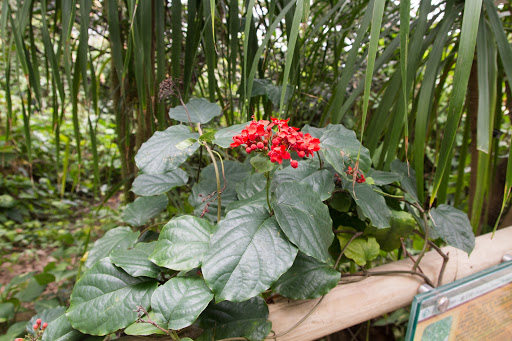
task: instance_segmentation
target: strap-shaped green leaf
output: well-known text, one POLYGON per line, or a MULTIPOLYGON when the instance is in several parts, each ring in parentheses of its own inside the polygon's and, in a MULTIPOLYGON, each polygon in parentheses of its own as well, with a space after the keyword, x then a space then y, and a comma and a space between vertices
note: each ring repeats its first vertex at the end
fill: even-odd
POLYGON ((176 330, 184 328, 194 323, 199 315, 208 305, 213 298, 213 294, 208 287, 202 278, 198 277, 189 278, 185 277, 174 277, 163 285, 157 288, 153 294, 151 301, 151 305, 156 317, 161 321, 165 321, 168 329, 176 330))
POLYGON ((274 207, 275 215, 281 228, 290 241, 296 245, 302 252, 313 257, 322 262, 327 262, 330 258, 328 249, 332 242, 334 237, 332 230, 332 221, 330 217, 328 207, 323 203, 318 194, 311 190, 309 185, 296 182, 288 182, 279 185, 275 190, 276 201, 274 207))
POLYGON ((157 285, 155 280, 143 277, 135 278, 113 265, 108 258, 104 258, 84 274, 76 284, 71 295, 70 306, 66 315, 72 326, 84 333, 95 335, 105 335, 126 327, 137 319, 136 305, 149 309, 151 296, 157 285))
POLYGON ((259 294, 267 289, 287 270, 291 267, 298 251, 283 235, 275 218, 270 216, 266 209, 260 205, 249 205, 231 211, 219 223, 217 232, 212 236, 208 252, 204 257, 202 271, 207 284, 215 294, 216 301, 229 300, 235 302, 244 301, 259 294))

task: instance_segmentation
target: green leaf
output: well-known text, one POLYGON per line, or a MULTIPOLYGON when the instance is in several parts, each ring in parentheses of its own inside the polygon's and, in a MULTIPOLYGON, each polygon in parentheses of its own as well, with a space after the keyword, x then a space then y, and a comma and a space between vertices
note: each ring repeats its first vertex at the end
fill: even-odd
POLYGON ((56 319, 64 314, 65 314, 66 308, 67 307, 61 306, 57 306, 59 307, 51 308, 47 309, 35 315, 27 322, 26 326, 27 332, 28 330, 30 334, 35 335, 34 328, 33 330, 33 325, 36 324, 37 319, 41 319, 42 323, 47 323, 49 324, 56 319))
POLYGON ((157 318, 165 323, 168 329, 176 330, 184 328, 191 325, 208 305, 214 296, 202 278, 196 277, 175 277, 156 289, 151 300, 151 304, 157 318))
POLYGON ((0 303, 0 323, 4 323, 10 320, 15 316, 14 306, 12 303, 6 302, 8 303, 0 303))
MULTIPOLYGON (((321 150, 325 156, 326 160, 331 164, 338 173, 342 174, 350 166, 354 167, 357 160, 358 152, 360 147, 360 143, 356 136, 355 132, 347 129, 340 124, 328 126, 321 138, 321 150)), ((370 151, 366 148, 361 146, 361 152, 359 162, 359 169, 364 173, 370 170, 371 162, 370 151)))
MULTIPOLYGON (((128 335, 140 335, 147 336, 155 334, 161 334, 165 335, 166 333, 149 323, 139 323, 135 322, 129 326, 125 330, 124 328, 124 333, 128 335)), ((167 324, 161 320, 156 316, 154 311, 149 311, 149 318, 159 326, 163 327, 167 324)), ((143 315, 142 319, 147 321, 146 315, 143 315)))
POLYGON ((215 133, 215 138, 212 142, 223 148, 228 148, 233 141, 233 137, 242 133, 240 132, 251 122, 248 122, 244 123, 230 126, 219 130, 215 133))
POLYGON ((42 341, 78 341, 83 339, 84 335, 72 327, 67 318, 64 310, 61 315, 52 321, 48 324, 47 328, 43 334, 42 341))
POLYGON ((143 276, 153 278, 157 278, 161 272, 160 268, 150 261, 148 258, 155 248, 156 242, 149 243, 137 243, 133 249, 125 250, 114 250, 110 255, 111 262, 117 266, 120 267, 133 277, 139 277, 143 276))
POLYGON ((373 186, 366 183, 356 183, 354 188, 352 181, 342 179, 344 188, 349 192, 359 207, 367 218, 371 220, 372 225, 378 228, 385 228, 390 227, 391 211, 387 205, 383 196, 373 190, 373 186))
POLYGON ((451 206, 443 204, 431 209, 430 213, 432 220, 432 224, 434 229, 443 240, 450 245, 453 246, 470 254, 475 245, 475 237, 470 223, 467 214, 462 211, 451 206))
POLYGON ((298 251, 282 234, 275 218, 270 216, 264 207, 249 205, 230 211, 223 220, 219 222, 217 231, 211 238, 209 249, 204 257, 202 271, 207 284, 215 294, 216 301, 229 300, 235 302, 244 301, 259 294, 267 289, 292 265, 298 251))
POLYGON ((95 242, 92 249, 88 253, 87 259, 84 265, 89 268, 93 266, 98 261, 110 255, 113 250, 125 250, 134 246, 139 236, 140 232, 133 232, 130 227, 123 226, 115 228, 106 232, 106 234, 95 242))
POLYGON ((190 147, 199 140, 192 138, 188 138, 184 140, 177 144, 176 143, 176 148, 180 150, 185 150, 190 147))
POLYGON ((13 296, 21 302, 32 302, 36 300, 46 289, 46 285, 40 285, 36 279, 32 276, 22 287, 21 285, 21 290, 13 296))
MULTIPOLYGON (((353 260, 357 265, 364 266, 369 261, 373 260, 379 255, 380 247, 377 242, 375 237, 358 237, 350 242, 350 244, 346 247, 344 255, 349 258, 353 260)), ((343 249, 353 235, 348 233, 341 233, 336 235, 340 243, 340 247, 343 249)))
POLYGON ((399 160, 394 160, 390 166, 391 172, 401 175, 403 177, 400 181, 402 188, 408 193, 417 201, 419 202, 418 197, 417 189, 416 174, 414 170, 410 167, 408 167, 406 163, 399 160))
POLYGON ((309 124, 305 124, 301 130, 304 134, 309 133, 312 137, 320 139, 325 131, 327 130, 327 127, 320 128, 311 126, 309 124))
POLYGON ((325 169, 320 170, 312 164, 305 162, 299 162, 299 166, 295 169, 290 166, 276 172, 273 177, 272 180, 273 187, 284 183, 296 181, 303 184, 307 184, 312 187, 313 191, 317 193, 322 201, 326 200, 331 197, 335 186, 332 173, 325 169))
POLYGON ((239 337, 244 337, 250 340, 262 340, 270 333, 271 323, 268 319, 268 308, 264 300, 260 297, 255 297, 247 301, 237 303, 226 301, 215 304, 211 303, 200 316, 199 325, 204 331, 195 341, 208 341, 239 337))
POLYGON ((214 232, 215 228, 209 221, 192 216, 188 215, 171 219, 165 226, 161 232, 154 251, 150 257, 151 261, 160 266, 176 270, 189 270, 200 266, 202 261, 203 255, 208 249, 210 237, 214 232))
POLYGON ((267 180, 264 174, 260 173, 254 173, 245 178, 242 182, 236 184, 236 190, 238 199, 241 200, 248 199, 265 190, 266 186, 267 180))
POLYGON ((127 205, 122 215, 122 219, 129 224, 136 227, 144 225, 147 221, 155 217, 163 211, 167 207, 168 203, 167 195, 163 194, 158 196, 144 197, 139 197, 133 202, 127 205))
POLYGON ((322 262, 327 262, 330 258, 328 249, 332 242, 334 237, 332 230, 332 221, 330 217, 328 207, 323 204, 318 194, 311 190, 309 185, 296 182, 288 182, 279 185, 275 191, 276 201, 274 207, 275 214, 281 228, 290 241, 296 245, 302 252, 317 259, 322 262))
POLYGON ((140 172, 147 174, 165 174, 177 168, 183 163, 199 148, 199 143, 195 143, 187 149, 181 150, 176 147, 177 144, 189 138, 197 139, 200 136, 196 133, 192 133, 188 127, 183 125, 176 125, 170 127, 164 131, 156 131, 153 136, 141 146, 135 157, 136 164, 140 172))
POLYGON ((95 335, 105 335, 126 327, 137 319, 136 306, 142 306, 147 310, 150 305, 150 298, 157 285, 156 281, 143 277, 134 278, 112 264, 109 258, 104 258, 83 274, 74 287, 70 299, 70 306, 66 314, 68 319, 73 327, 84 333, 95 335))
POLYGON ((351 196, 347 193, 343 192, 338 192, 333 195, 333 196, 331 200, 329 201, 329 205, 336 210, 340 212, 347 212, 349 211, 353 201, 351 196))
MULTIPOLYGON (((264 79, 254 79, 251 97, 260 96, 264 95, 267 96, 274 106, 279 106, 281 97, 282 90, 282 86, 277 86, 273 84, 270 80, 264 79)), ((286 105, 293 94, 293 89, 291 86, 287 86, 284 102, 286 105)))
POLYGON ((1 336, 0 337, 0 341, 11 341, 16 338, 24 336, 26 333, 26 321, 21 321, 15 323, 11 325, 10 326, 6 332, 6 333, 1 336))
POLYGON ((284 274, 280 278, 272 287, 273 291, 288 298, 299 300, 316 298, 326 294, 337 285, 340 278, 340 273, 324 263, 322 263, 311 257, 299 252, 292 267, 284 274))
POLYGON ((215 138, 216 131, 207 131, 209 132, 205 132, 199 137, 199 141, 206 142, 212 142, 215 138))
POLYGON ((226 208, 226 212, 245 206, 250 205, 263 206, 268 207, 267 204, 267 200, 266 193, 265 191, 261 191, 249 198, 240 200, 234 201, 228 204, 226 208))
POLYGON ((186 108, 181 105, 176 107, 169 110, 169 117, 178 121, 186 123, 192 122, 193 123, 198 123, 205 124, 211 121, 215 117, 220 116, 222 113, 221 108, 215 103, 211 103, 207 100, 203 98, 193 98, 186 104, 186 108))
POLYGON ((133 182, 131 191, 138 195, 145 196, 151 196, 165 193, 176 187, 185 185, 188 181, 188 176, 186 172, 180 169, 175 170, 164 174, 142 174, 137 176, 133 182))
POLYGON ((379 244, 381 249, 386 252, 390 252, 400 247, 401 245, 400 238, 403 237, 405 238, 409 236, 412 231, 418 226, 414 218, 410 213, 403 211, 392 211, 391 222, 391 227, 387 228, 378 228, 371 226, 365 229, 365 234, 374 236, 379 244))
POLYGON ((375 185, 380 186, 387 185, 391 184, 395 182, 399 182, 403 179, 402 175, 392 172, 388 172, 371 169, 368 173, 367 172, 366 179, 367 179, 371 177, 373 180, 375 185))
POLYGON ((255 168, 257 172, 262 173, 266 173, 271 171, 274 167, 275 166, 266 155, 260 153, 250 159, 250 161, 251 165, 255 168))

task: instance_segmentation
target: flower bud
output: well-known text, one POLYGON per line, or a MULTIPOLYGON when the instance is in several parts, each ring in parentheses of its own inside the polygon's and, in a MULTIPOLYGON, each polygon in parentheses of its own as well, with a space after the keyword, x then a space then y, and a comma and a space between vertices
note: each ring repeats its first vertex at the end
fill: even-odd
POLYGON ((33 326, 34 331, 35 329, 36 331, 39 327, 39 325, 35 324, 33 326))
POLYGON ((41 325, 42 321, 41 319, 37 319, 36 322, 37 325, 41 325))
POLYGON ((43 331, 47 328, 48 324, 48 322, 47 324, 46 322, 42 324, 42 329, 43 331))
POLYGON ((297 168, 298 166, 298 162, 295 160, 291 160, 290 163, 292 168, 297 168))

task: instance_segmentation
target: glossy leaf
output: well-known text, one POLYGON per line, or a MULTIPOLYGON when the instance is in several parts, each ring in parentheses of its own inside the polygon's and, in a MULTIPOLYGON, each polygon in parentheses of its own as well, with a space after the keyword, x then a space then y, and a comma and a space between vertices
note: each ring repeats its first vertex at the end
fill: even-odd
POLYGON ((143 196, 151 196, 165 193, 176 187, 185 185, 188 181, 188 176, 186 172, 180 169, 175 170, 164 174, 141 174, 136 177, 132 185, 132 190, 135 194, 143 196))
POLYGON ((400 183, 403 189, 408 193, 418 202, 417 184, 416 179, 416 175, 415 171, 404 162, 402 162, 399 160, 394 160, 391 164, 391 172, 398 174, 402 176, 400 183))
POLYGON ((367 174, 366 176, 367 182, 370 177, 372 178, 375 185, 380 186, 391 184, 395 182, 400 182, 403 178, 401 174, 399 174, 392 172, 388 172, 371 169, 367 174))
POLYGON ((177 168, 183 163, 199 148, 199 143, 195 143, 189 147, 181 150, 175 146, 188 138, 198 139, 199 135, 190 131, 189 127, 182 125, 176 125, 170 127, 164 131, 156 131, 153 136, 141 146, 135 157, 136 164, 140 172, 147 174, 165 174, 177 168))
POLYGON ((332 221, 330 217, 328 207, 323 203, 318 194, 311 190, 309 185, 296 182, 287 182, 277 186, 275 193, 276 199, 275 205, 273 206, 277 220, 281 228, 290 241, 296 245, 302 252, 313 257, 322 262, 327 262, 330 257, 328 251, 334 237, 332 230, 332 221))
MULTIPOLYGON (((161 334, 165 335, 166 333, 149 323, 138 323, 136 322, 124 329, 124 333, 128 335, 139 335, 146 336, 154 334, 161 334)), ((158 318, 152 310, 148 312, 149 314, 149 319, 154 322, 161 327, 165 327, 166 323, 158 318)), ((142 316, 142 320, 147 320, 146 314, 142 316)))
POLYGON ((226 301, 215 304, 211 303, 200 316, 199 325, 204 331, 202 335, 197 338, 196 341, 208 341, 239 337, 243 337, 249 340, 263 340, 270 332, 271 326, 271 322, 267 320, 269 312, 265 301, 260 297, 255 297, 247 301, 237 303, 226 301))
POLYGON ((129 224, 136 227, 144 225, 147 221, 155 217, 163 211, 167 207, 168 203, 167 195, 163 194, 158 196, 144 197, 139 197, 133 202, 127 205, 122 215, 122 219, 129 224))
POLYGON ((187 124, 188 122, 205 124, 209 122, 214 118, 222 114, 221 108, 215 103, 211 103, 207 100, 203 98, 193 98, 186 104, 186 108, 181 105, 176 107, 169 110, 169 117, 176 120, 187 124))
POLYGON ((92 248, 88 253, 87 259, 84 265, 89 268, 93 266, 98 261, 110 255, 113 250, 125 250, 134 246, 139 236, 140 232, 133 232, 130 227, 123 226, 115 228, 106 232, 106 234, 95 242, 92 248))
MULTIPOLYGON (((330 125, 323 134, 320 140, 321 142, 321 150, 327 160, 334 168, 339 173, 344 173, 349 166, 354 167, 357 160, 358 152, 360 147, 360 143, 354 131, 346 129, 343 125, 338 124, 336 125, 330 125)), ((362 146, 359 162, 359 169, 364 173, 370 169, 371 163, 370 153, 368 149, 362 146)))
MULTIPOLYGON (((375 237, 358 237, 351 241, 349 245, 346 248, 344 254, 346 257, 352 259, 357 265, 364 266, 368 262, 374 259, 379 255, 380 247, 377 242, 375 237)), ((352 237, 353 235, 349 233, 341 233, 336 235, 340 243, 340 247, 343 249, 352 237)))
POLYGON ((391 227, 387 228, 377 228, 373 226, 368 227, 365 231, 365 234, 374 236, 383 251, 390 252, 400 247, 401 245, 400 238, 409 236, 413 230, 418 226, 414 218, 410 213, 403 211, 392 211, 391 222, 391 227))
POLYGON ((340 278, 340 273, 328 265, 317 260, 302 253, 298 253, 294 263, 290 269, 284 274, 279 279, 272 287, 273 291, 288 298, 299 300, 316 298, 326 294, 337 285, 340 278))
POLYGON ((298 250, 284 237, 275 218, 270 216, 265 207, 249 205, 230 211, 223 220, 219 222, 217 231, 212 237, 210 242, 209 251, 205 254, 202 269, 205 280, 214 293, 216 301, 229 300, 235 302, 244 301, 259 294, 267 289, 292 265, 298 250))
POLYGON ((299 162, 298 167, 295 169, 290 166, 276 172, 272 179, 273 186, 278 186, 276 185, 294 181, 302 184, 306 184, 310 185, 313 191, 319 195, 322 201, 326 200, 331 197, 335 186, 332 173, 325 169, 320 170, 313 164, 305 162, 299 162))
POLYGON ((208 249, 210 237, 214 232, 215 228, 209 221, 192 216, 188 215, 174 218, 165 225, 161 232, 154 251, 150 257, 151 261, 160 266, 176 270, 189 270, 200 266, 202 261, 203 255, 208 249))
POLYGON ((153 263, 148 259, 149 255, 153 252, 156 242, 149 243, 137 243, 134 248, 127 250, 115 250, 110 255, 111 262, 126 271, 130 275, 134 277, 139 277, 143 276, 153 278, 157 278, 161 272, 160 268, 153 263))
POLYGON ((248 199, 252 197, 261 191, 265 190, 266 186, 267 180, 264 174, 260 173, 254 173, 247 177, 241 182, 236 185, 236 190, 238 199, 241 200, 248 199))
POLYGON ((267 202, 266 191, 261 191, 249 198, 235 201, 233 201, 227 205, 226 210, 226 212, 245 206, 250 205, 256 205, 268 207, 267 202))
POLYGON ((61 315, 49 323, 43 334, 42 341, 78 341, 84 339, 84 335, 80 332, 72 327, 65 314, 65 308, 61 315))
POLYGON ((219 130, 215 133, 215 138, 212 142, 223 148, 228 148, 233 141, 233 136, 241 134, 241 131, 251 122, 248 122, 244 123, 230 126, 219 130))
POLYGON ((108 258, 104 258, 83 274, 79 281, 74 286, 70 301, 70 306, 66 314, 68 319, 73 327, 84 333, 95 335, 105 335, 126 327, 137 319, 136 305, 149 309, 151 296, 157 285, 155 280, 143 277, 135 278, 113 265, 108 258))
POLYGON ((208 305, 213 298, 213 294, 201 277, 175 277, 158 287, 153 294, 151 301, 151 305, 156 317, 160 320, 164 322, 168 329, 176 330, 184 328, 194 323, 199 315, 208 305))
POLYGON ((378 228, 385 228, 390 227, 391 212, 385 201, 383 196, 374 191, 373 186, 366 183, 357 183, 356 181, 354 188, 352 181, 343 179, 343 186, 351 195, 360 209, 364 212, 365 217, 371 220, 372 225, 378 228))
POLYGON ((470 254, 475 245, 475 237, 470 223, 467 214, 449 205, 440 205, 436 208, 433 208, 429 211, 432 218, 432 225, 434 229, 443 240, 450 245, 453 246, 470 254))

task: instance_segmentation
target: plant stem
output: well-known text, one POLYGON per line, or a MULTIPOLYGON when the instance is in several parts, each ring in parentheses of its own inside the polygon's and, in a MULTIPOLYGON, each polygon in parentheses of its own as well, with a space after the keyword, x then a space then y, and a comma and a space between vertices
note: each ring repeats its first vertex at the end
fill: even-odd
MULTIPOLYGON (((449 255, 444 253, 435 243, 429 240, 428 241, 429 245, 443 258, 443 261, 440 272, 438 277, 437 286, 441 285, 444 274, 448 260, 449 260, 449 255)), ((420 231, 416 230, 412 231, 424 239, 425 237, 420 231)))
POLYGON ((415 203, 411 204, 420 212, 424 222, 424 226, 425 236, 424 234, 425 241, 422 250, 413 266, 412 270, 415 271, 419 265, 426 251, 428 244, 429 239, 428 230, 428 222, 425 211, 419 204, 415 202, 415 203))
POLYGON ((353 235, 350 239, 345 245, 341 251, 340 255, 338 257, 336 262, 334 266, 334 269, 337 270, 341 258, 349 245, 352 241, 364 233, 362 232, 357 232, 353 234, 353 235))
MULTIPOLYGON (((218 202, 217 223, 220 221, 221 217, 221 195, 222 189, 221 191, 220 177, 218 168, 215 157, 209 145, 205 142, 204 141, 204 145, 212 161, 214 168, 216 177, 217 187, 217 200, 218 202)), ((197 129, 201 137, 202 134, 203 136, 203 132, 199 122, 197 125, 197 129)))
POLYGON ((374 271, 370 272, 366 271, 357 273, 343 274, 341 274, 341 277, 364 276, 363 277, 377 276, 381 276, 397 274, 407 274, 416 275, 424 279, 427 284, 433 287, 434 287, 434 285, 430 279, 425 275, 416 271, 412 270, 396 270, 392 271, 374 271))
POLYGON ((323 161, 321 157, 320 158, 320 154, 318 150, 317 152, 316 152, 319 159, 319 169, 322 170, 323 168, 323 161))
POLYGON ((269 212, 272 216, 273 212, 273 211, 271 207, 269 194, 270 176, 269 172, 266 172, 265 175, 267 180, 266 187, 266 197, 269 210, 269 212))

